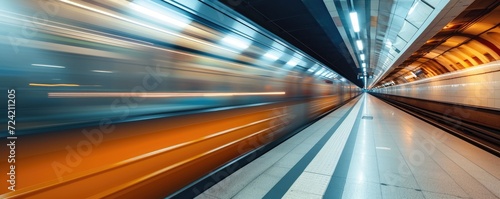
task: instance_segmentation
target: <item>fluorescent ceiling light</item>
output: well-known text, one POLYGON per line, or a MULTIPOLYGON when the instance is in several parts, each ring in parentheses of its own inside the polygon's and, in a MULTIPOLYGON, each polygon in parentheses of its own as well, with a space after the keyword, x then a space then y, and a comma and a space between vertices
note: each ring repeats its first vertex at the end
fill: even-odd
POLYGON ((267 52, 265 55, 264 53, 264 57, 268 58, 269 59, 274 61, 278 59, 279 57, 271 51, 267 52))
POLYGON ((352 25, 354 32, 359 32, 360 30, 358 19, 357 12, 351 12, 350 15, 350 17, 352 25))
POLYGON ((362 63, 362 67, 365 68, 366 67, 366 63, 362 63))
POLYGON ((320 75, 318 74, 324 73, 322 72, 326 69, 325 68, 321 68, 318 72, 315 73, 315 75, 320 75))
POLYGON ((363 49, 363 44, 361 40, 357 40, 356 43, 359 50, 362 51, 363 49))
POLYGON ((227 36, 221 40, 221 41, 229 46, 233 46, 241 50, 243 50, 249 47, 250 46, 249 43, 237 38, 231 36, 227 36))
POLYGON ((385 46, 389 48, 392 47, 392 42, 389 40, 387 40, 385 45, 387 45, 385 46))
POLYGON ((414 76, 413 75, 409 75, 404 77, 406 79, 414 78, 414 76))
POLYGON ((309 71, 307 72, 312 72, 316 70, 319 66, 320 65, 316 64, 307 70, 309 71))
POLYGON ((363 54, 361 54, 360 57, 363 62, 365 59, 365 55, 363 54))

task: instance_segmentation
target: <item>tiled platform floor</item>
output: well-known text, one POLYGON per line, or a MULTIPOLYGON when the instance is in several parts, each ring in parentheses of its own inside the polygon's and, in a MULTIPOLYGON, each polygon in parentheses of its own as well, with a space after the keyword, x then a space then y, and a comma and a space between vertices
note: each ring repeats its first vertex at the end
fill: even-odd
POLYGON ((478 148, 393 107, 368 94, 364 94, 330 114, 220 182, 197 197, 199 198, 361 198, 500 198, 500 159, 478 148))

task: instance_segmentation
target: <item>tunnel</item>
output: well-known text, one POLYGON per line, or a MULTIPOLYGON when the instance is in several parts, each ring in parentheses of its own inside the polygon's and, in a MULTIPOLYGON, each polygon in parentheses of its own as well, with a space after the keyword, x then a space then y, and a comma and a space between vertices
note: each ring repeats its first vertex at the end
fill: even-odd
POLYGON ((150 0, 5 0, 0 2, 0 82, 1 98, 0 151, 2 179, 0 198, 195 198, 202 199, 259 198, 500 198, 500 8, 497 0, 150 0))

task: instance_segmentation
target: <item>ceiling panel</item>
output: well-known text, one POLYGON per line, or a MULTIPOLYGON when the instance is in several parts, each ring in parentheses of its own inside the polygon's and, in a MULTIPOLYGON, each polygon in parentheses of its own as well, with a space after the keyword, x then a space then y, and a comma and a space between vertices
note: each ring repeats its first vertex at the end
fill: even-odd
POLYGON ((363 82, 356 78, 362 71, 360 67, 362 62, 367 62, 368 73, 374 74, 374 78, 369 80, 368 84, 373 86, 390 85, 408 81, 403 77, 415 72, 419 72, 418 78, 423 78, 427 75, 431 76, 463 68, 467 65, 482 63, 488 60, 494 60, 500 57, 500 49, 494 39, 500 37, 500 28, 498 24, 499 11, 494 12, 500 3, 498 0, 362 0, 319 0, 315 1, 295 0, 239 0, 240 4, 232 5, 233 0, 219 0, 243 15, 294 45, 359 86, 363 87, 363 82), (361 32, 353 32, 349 14, 355 10, 358 14, 361 32), (467 50, 453 50, 463 43, 453 39, 447 42, 449 38, 468 35, 464 42, 471 40, 467 50), (355 44, 358 39, 362 40, 364 48, 361 52, 355 44), (360 54, 365 54, 365 61, 360 60, 360 54), (428 60, 420 63, 421 58, 428 60), (488 16, 489 20, 480 19, 488 16))

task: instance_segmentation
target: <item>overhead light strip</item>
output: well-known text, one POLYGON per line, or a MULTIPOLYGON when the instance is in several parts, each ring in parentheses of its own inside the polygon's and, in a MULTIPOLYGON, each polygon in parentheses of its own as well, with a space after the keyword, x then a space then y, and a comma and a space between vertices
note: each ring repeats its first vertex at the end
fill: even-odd
POLYGON ((359 50, 362 51, 363 49, 363 44, 361 40, 357 40, 356 43, 359 50))
POLYGON ((360 29, 358 19, 357 12, 351 12, 350 15, 350 17, 352 25, 354 32, 356 32, 356 33, 360 31, 360 29))

